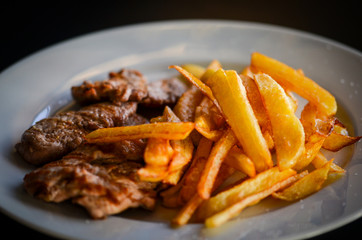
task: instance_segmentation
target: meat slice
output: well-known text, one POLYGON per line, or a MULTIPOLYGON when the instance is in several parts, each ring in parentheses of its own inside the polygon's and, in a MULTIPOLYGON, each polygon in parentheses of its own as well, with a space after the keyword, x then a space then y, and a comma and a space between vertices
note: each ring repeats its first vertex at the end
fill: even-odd
POLYGON ((186 84, 176 78, 165 79, 148 83, 142 74, 135 70, 123 69, 117 73, 111 72, 108 79, 101 81, 97 81, 93 83, 86 81, 85 80, 81 86, 73 86, 71 90, 73 98, 79 103, 84 105, 85 104, 107 101, 115 103, 133 101, 140 103, 147 107, 163 107, 167 105, 174 105, 178 99, 186 90, 188 88, 186 84))
POLYGON ((129 116, 136 113, 137 103, 130 102, 117 105, 106 103, 101 103, 88 106, 76 111, 61 112, 52 117, 44 119, 38 122, 23 133, 21 140, 15 147, 24 160, 30 163, 38 165, 59 159, 80 145, 83 141, 83 137, 88 133, 96 129, 117 126, 121 126, 129 123, 129 116))
POLYGON ((147 96, 147 83, 145 78, 140 72, 136 70, 122 69, 119 73, 111 72, 109 75, 109 79, 92 83, 88 81, 84 81, 82 85, 78 86, 74 86, 70 89, 73 97, 78 103, 83 104, 87 104, 105 101, 109 101, 114 102, 140 101, 147 96))
POLYGON ((165 79, 149 83, 147 87, 148 91, 147 95, 141 102, 142 105, 149 107, 163 107, 167 105, 175 105, 177 101, 181 96, 188 88, 188 86, 177 78, 168 78, 170 79, 165 79))
POLYGON ((61 202, 70 199, 75 203, 85 207, 91 217, 97 219, 104 218, 108 215, 119 213, 128 208, 133 207, 143 207, 147 209, 154 209, 156 198, 156 183, 146 182, 140 180, 136 171, 144 165, 138 162, 127 161, 123 155, 113 151, 113 147, 107 148, 97 145, 83 144, 66 156, 61 160, 49 163, 40 168, 28 173, 24 178, 24 186, 27 192, 32 195, 48 202, 61 202))

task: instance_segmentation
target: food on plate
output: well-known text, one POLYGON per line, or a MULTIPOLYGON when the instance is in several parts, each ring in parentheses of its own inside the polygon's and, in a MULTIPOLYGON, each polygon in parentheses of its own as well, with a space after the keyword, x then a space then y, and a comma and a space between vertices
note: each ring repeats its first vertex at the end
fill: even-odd
POLYGON ((106 101, 115 102, 140 101, 147 96, 147 83, 145 78, 142 73, 136 70, 124 69, 118 72, 110 72, 108 79, 101 81, 90 82, 85 80, 82 85, 78 86, 74 86, 71 88, 71 92, 74 99, 78 102, 82 104, 86 104, 106 101))
POLYGON ((277 159, 278 167, 282 170, 292 168, 297 163, 298 159, 303 153, 305 149, 304 145, 305 141, 305 137, 303 127, 300 121, 294 113, 293 107, 290 103, 289 99, 283 88, 268 75, 264 74, 256 74, 254 78, 264 104, 268 118, 270 121, 277 159))
POLYGON ((69 200, 84 207, 89 213, 92 218, 99 219, 105 218, 109 215, 119 213, 130 207, 143 207, 147 209, 154 209, 156 201, 156 191, 157 183, 146 182, 140 180, 137 171, 143 166, 142 162, 132 161, 126 159, 124 155, 119 153, 117 144, 107 145, 96 145, 82 144, 77 149, 65 156, 60 160, 49 163, 27 174, 24 178, 24 187, 29 194, 48 202, 60 202, 69 200))
POLYGON ((71 90, 73 98, 79 103, 84 105, 85 104, 107 101, 115 103, 131 101, 138 102, 148 107, 161 107, 168 104, 171 105, 175 104, 177 100, 183 93, 187 87, 183 82, 175 78, 163 79, 148 83, 143 74, 136 70, 126 69, 122 69, 121 71, 109 73, 109 78, 105 80, 93 82, 85 81, 79 86, 73 86, 71 90))
POLYGON ((314 104, 317 105, 320 110, 321 111, 328 116, 336 114, 337 109, 337 105, 334 96, 311 79, 307 77, 300 71, 296 70, 281 62, 269 57, 256 52, 252 54, 251 61, 251 67, 252 71, 258 71, 263 72, 269 75, 276 81, 285 88, 289 90, 293 91, 314 104))
POLYGON ((107 103, 103 103, 86 106, 78 111, 73 111, 61 112, 51 117, 41 120, 24 132, 21 139, 21 142, 16 145, 16 149, 23 159, 30 163, 39 165, 59 159, 66 154, 78 147, 83 141, 86 134, 98 128, 104 128, 124 125, 125 122, 129 120, 129 116, 135 113, 137 108, 137 104, 132 102, 126 102, 118 105, 107 103))
POLYGON ((294 69, 277 60, 258 53, 252 53, 250 64, 240 71, 224 69, 220 61, 214 60, 206 67, 190 63, 180 66, 174 65, 168 66, 181 74, 177 77, 147 83, 145 76, 135 70, 124 69, 117 73, 110 73, 109 79, 92 83, 88 82, 72 88, 73 98, 83 105, 101 101, 107 102, 84 107, 77 111, 60 113, 39 122, 24 133, 22 142, 17 145, 18 152, 29 162, 41 164, 51 161, 26 175, 24 179, 25 189, 32 195, 49 202, 59 202, 67 199, 86 208, 91 216, 97 219, 121 212, 129 207, 141 207, 153 209, 158 199, 164 207, 181 209, 170 222, 175 226, 181 226, 190 222, 203 222, 207 228, 220 226, 238 215, 247 207, 254 205, 266 198, 273 197, 279 201, 295 201, 313 194, 329 183, 343 176, 346 171, 324 155, 323 151, 337 151, 358 141, 361 137, 350 136, 345 126, 336 117, 337 107, 335 99, 331 94, 305 75, 301 69, 294 69), (61 149, 73 145, 65 151, 47 148, 59 140, 57 136, 61 139, 61 149), (293 92, 308 100, 307 105, 300 105, 293 92), (44 160, 42 149, 53 157, 44 160), (140 107, 155 107, 146 113, 140 107), (301 115, 297 116, 297 108, 301 109, 301 115), (156 112, 151 117, 148 112, 156 112))

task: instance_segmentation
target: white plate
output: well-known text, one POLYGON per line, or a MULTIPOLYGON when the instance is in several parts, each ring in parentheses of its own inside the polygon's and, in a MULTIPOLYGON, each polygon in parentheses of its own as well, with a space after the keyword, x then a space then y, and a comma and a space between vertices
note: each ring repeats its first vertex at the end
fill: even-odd
POLYGON ((207 230, 200 224, 190 224, 179 229, 171 229, 168 222, 174 211, 157 211, 153 213, 137 210, 132 210, 101 221, 90 220, 83 208, 67 203, 57 204, 45 203, 26 194, 22 187, 22 177, 34 168, 23 162, 14 152, 13 147, 19 140, 22 134, 34 121, 53 113, 70 102, 70 86, 79 84, 85 79, 94 80, 104 78, 109 71, 127 67, 138 69, 152 80, 163 76, 176 74, 175 70, 167 70, 170 64, 195 63, 207 64, 211 59, 218 59, 228 68, 241 69, 250 62, 250 53, 257 51, 283 61, 296 68, 302 68, 306 74, 335 95, 340 105, 340 115, 349 125, 350 130, 356 135, 362 135, 361 89, 362 81, 362 57, 361 53, 338 43, 313 35, 280 27, 242 22, 218 21, 175 21, 144 24, 112 29, 91 34, 60 43, 30 56, 4 71, 0 76, 0 102, 1 106, 0 131, 0 204, 2 211, 24 224, 38 230, 55 236, 70 238, 105 239, 123 238, 128 239, 204 239, 303 238, 313 236, 338 227, 362 216, 362 148, 360 143, 343 151, 335 157, 340 164, 346 164, 347 172, 346 176, 315 194, 301 201, 292 204, 280 206, 271 200, 266 200, 260 206, 248 209, 237 218, 217 229, 207 230))

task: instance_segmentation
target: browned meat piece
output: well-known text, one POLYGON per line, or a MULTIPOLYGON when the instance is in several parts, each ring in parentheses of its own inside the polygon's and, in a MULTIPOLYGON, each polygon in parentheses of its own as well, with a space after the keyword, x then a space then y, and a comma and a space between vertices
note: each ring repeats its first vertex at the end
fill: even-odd
POLYGON ((31 172, 24 177, 24 187, 29 194, 49 202, 60 202, 70 199, 74 202, 85 207, 91 216, 96 219, 104 218, 108 215, 119 213, 128 208, 133 207, 143 207, 147 209, 153 209, 155 205, 156 197, 155 189, 158 184, 140 181, 137 174, 137 170, 142 167, 141 163, 134 162, 125 160, 124 156, 113 151, 114 147, 107 148, 97 145, 83 144, 61 160, 46 164, 42 167, 31 172))
POLYGON ((141 73, 135 70, 123 69, 118 73, 111 72, 108 79, 101 81, 97 81, 93 83, 86 81, 81 86, 73 86, 71 90, 73 98, 80 104, 86 104, 107 101, 117 103, 122 102, 133 101, 138 102, 147 107, 163 107, 166 105, 174 105, 179 97, 186 91, 187 85, 178 79, 177 78, 173 78, 156 81, 147 84, 146 80, 141 73))
POLYGON ((135 114, 137 103, 123 103, 119 105, 115 105, 107 103, 100 103, 85 107, 78 111, 71 111, 59 113, 52 117, 41 120, 24 132, 20 143, 15 146, 19 154, 28 162, 37 165, 42 164, 59 159, 66 154, 78 147, 83 141, 83 137, 89 132, 99 128, 121 126, 126 124, 130 121, 129 116, 135 114))
POLYGON ((93 83, 86 81, 81 85, 72 87, 71 91, 73 97, 77 102, 81 104, 86 104, 107 101, 115 102, 140 101, 147 95, 147 91, 146 80, 141 73, 136 70, 123 69, 117 73, 111 72, 109 75, 109 79, 101 81, 97 81, 93 83))
POLYGON ((142 105, 152 107, 163 107, 167 105, 174 105, 181 96, 188 88, 186 84, 176 78, 169 78, 171 79, 166 79, 152 82, 148 84, 147 89, 148 87, 148 95, 141 102, 142 105))

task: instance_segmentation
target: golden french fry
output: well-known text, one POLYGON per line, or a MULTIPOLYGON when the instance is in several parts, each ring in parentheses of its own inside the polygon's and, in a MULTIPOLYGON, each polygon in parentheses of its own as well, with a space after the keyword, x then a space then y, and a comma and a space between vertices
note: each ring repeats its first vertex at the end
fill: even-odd
POLYGON ((350 137, 352 136, 345 135, 344 131, 345 129, 335 125, 335 129, 325 140, 322 147, 330 151, 336 152, 345 147, 353 144, 359 141, 362 137, 362 136, 350 137))
POLYGON ((194 122, 169 123, 171 122, 161 122, 159 123, 141 124, 141 125, 106 128, 99 129, 92 132, 85 136, 85 139, 90 143, 95 143, 100 142, 105 143, 116 142, 122 140, 136 139, 145 138, 161 138, 165 139, 176 140, 185 139, 190 133, 194 128, 194 122))
POLYGON ((202 172, 205 167, 206 162, 212 148, 213 144, 211 140, 202 137, 194 155, 191 165, 185 174, 183 178, 182 186, 180 190, 179 197, 180 202, 185 203, 197 192, 197 186, 202 172))
POLYGON ((301 123, 294 113, 294 110, 283 88, 267 74, 255 74, 255 80, 267 111, 271 123, 272 135, 274 141, 277 157, 278 165, 281 170, 293 167, 297 162, 298 158, 303 154, 304 150, 305 137, 303 127, 301 123))
POLYGON ((287 178, 296 174, 295 170, 287 169, 283 171, 279 171, 279 167, 274 167, 263 172, 259 173, 254 177, 250 178, 235 186, 214 196, 209 199, 204 201, 200 206, 197 212, 199 219, 205 219, 225 209, 229 206, 252 194, 258 193, 267 188, 269 188, 279 182, 287 178))
MULTIPOLYGON (((323 167, 328 161, 324 155, 320 152, 319 151, 312 161, 313 166, 318 169, 319 168, 323 167)), ((341 173, 341 174, 345 173, 345 170, 341 167, 337 165, 334 163, 332 163, 330 167, 330 172, 333 173, 341 173)))
POLYGON ((263 136, 256 117, 247 96, 245 88, 238 74, 234 71, 224 71, 223 69, 219 69, 209 78, 208 83, 215 97, 219 103, 225 118, 227 122, 230 126, 246 154, 254 163, 257 171, 260 172, 269 168, 273 165, 267 144, 263 136))
POLYGON ((271 130, 270 128, 272 127, 268 127, 264 130, 262 130, 262 133, 264 138, 267 143, 268 147, 270 150, 274 149, 275 146, 274 141, 271 134, 271 130))
POLYGON ((202 203, 203 200, 197 193, 193 195, 193 196, 180 211, 177 215, 177 216, 173 218, 171 222, 172 222, 173 225, 180 226, 185 225, 190 219, 199 205, 202 203))
POLYGON ((324 140, 324 138, 316 142, 307 142, 305 145, 305 152, 301 155, 293 169, 298 170, 300 170, 308 166, 312 161, 318 153, 323 144, 324 140))
POLYGON ((237 140, 234 135, 231 129, 227 129, 221 138, 217 141, 215 145, 212 149, 200 178, 198 185, 198 192, 200 196, 204 199, 209 199, 215 180, 220 168, 223 161, 227 155, 230 149, 236 144, 237 140))
POLYGON ((317 112, 318 114, 317 109, 316 105, 315 105, 310 102, 304 106, 304 107, 301 113, 301 117, 300 120, 303 126, 305 134, 305 139, 309 139, 310 136, 316 132, 316 126, 317 112))
POLYGON ((250 177, 254 177, 256 174, 256 172, 254 164, 244 153, 241 149, 236 146, 234 146, 229 152, 225 160, 224 159, 224 163, 244 173, 250 177))
POLYGON ((306 77, 298 71, 290 67, 283 63, 256 52, 252 54, 251 61, 251 67, 257 70, 265 73, 269 75, 278 82, 282 86, 295 92, 309 101, 316 105, 322 112, 328 116, 334 116, 337 110, 337 106, 335 98, 326 90, 320 86, 315 82, 309 78, 306 77))
POLYGON ((267 114, 261 97, 257 86, 254 79, 246 76, 244 75, 240 75, 240 77, 246 90, 247 96, 256 117, 261 128, 265 128, 269 123, 268 115, 267 114))
POLYGON ((273 196, 276 198, 288 201, 295 201, 303 198, 312 194, 316 192, 320 189, 327 178, 330 167, 334 159, 328 162, 322 167, 313 171, 304 177, 300 179, 287 188, 279 192, 273 193, 273 196))
POLYGON ((241 211, 247 207, 256 204, 261 200, 267 197, 272 194, 272 193, 289 185, 297 180, 301 177, 299 173, 298 175, 291 176, 275 184, 268 188, 266 188, 260 192, 254 193, 242 199, 223 210, 210 217, 205 220, 205 226, 208 228, 216 227, 221 225, 230 219, 235 217, 240 214, 241 211))

